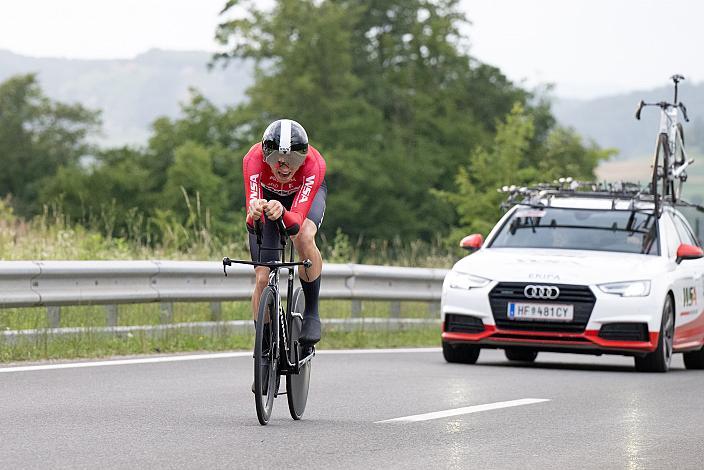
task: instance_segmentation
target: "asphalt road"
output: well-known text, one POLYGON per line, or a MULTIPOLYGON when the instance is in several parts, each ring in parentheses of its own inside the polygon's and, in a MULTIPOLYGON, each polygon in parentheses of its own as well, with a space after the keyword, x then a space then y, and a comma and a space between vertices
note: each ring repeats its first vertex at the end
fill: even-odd
POLYGON ((445 364, 439 349, 410 352, 319 353, 314 360, 308 408, 301 422, 290 419, 285 396, 276 400, 271 423, 263 428, 257 422, 251 390, 252 360, 248 352, 235 357, 211 357, 163 362, 15 371, 0 367, 0 468, 256 468, 285 466, 291 468, 531 468, 703 469, 704 465, 704 371, 685 371, 680 354, 674 357, 674 369, 666 374, 635 373, 631 358, 541 354, 534 365, 511 365, 500 351, 483 351, 477 366, 445 364), (442 417, 434 414, 421 421, 379 422, 392 419, 469 407, 460 415, 442 417), (516 405, 474 412, 473 406, 502 402, 516 405), (513 402, 522 399, 544 399, 536 402, 513 402))

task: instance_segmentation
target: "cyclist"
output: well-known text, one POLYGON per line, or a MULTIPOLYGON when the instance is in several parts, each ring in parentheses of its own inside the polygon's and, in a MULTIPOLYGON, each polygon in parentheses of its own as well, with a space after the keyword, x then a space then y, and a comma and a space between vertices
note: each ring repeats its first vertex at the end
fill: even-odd
MULTIPOLYGON (((253 145, 243 160, 243 172, 248 211, 246 222, 249 233, 249 243, 252 260, 273 261, 278 259, 278 251, 259 250, 254 233, 254 222, 261 219, 263 223, 262 247, 278 247, 278 226, 273 222, 281 217, 299 257, 312 260, 312 267, 299 270, 299 276, 305 299, 305 306, 300 341, 309 349, 320 340, 321 330, 318 307, 322 258, 315 242, 315 236, 321 225, 324 215, 327 187, 324 179, 326 168, 325 160, 313 146, 309 145, 306 131, 298 122, 287 119, 273 121, 266 129, 261 142, 253 145)), ((256 321, 261 293, 268 283, 269 268, 265 267, 255 267, 256 283, 252 297, 253 317, 256 321)))

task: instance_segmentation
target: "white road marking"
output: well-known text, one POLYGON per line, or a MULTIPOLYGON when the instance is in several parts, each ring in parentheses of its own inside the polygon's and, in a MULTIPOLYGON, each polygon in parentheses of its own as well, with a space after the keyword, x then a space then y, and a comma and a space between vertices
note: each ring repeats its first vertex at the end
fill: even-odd
MULTIPOLYGON (((10 367, 0 368, 0 373, 25 372, 49 370, 112 366, 176 362, 198 360, 246 357, 252 357, 252 351, 240 351, 236 352, 184 355, 152 357, 146 357, 126 359, 65 363, 10 367)), ((315 355, 355 354, 377 354, 400 353, 418 353, 439 352, 441 348, 402 348, 394 349, 385 349, 337 350, 317 350, 315 355)))
POLYGON ((316 350, 316 355, 326 355, 349 354, 372 354, 405 353, 422 353, 441 352, 441 348, 390 348, 386 349, 348 349, 326 350, 316 350))
POLYGON ((384 423, 417 422, 443 418, 473 413, 504 408, 540 403, 550 401, 549 399, 540 399, 527 398, 515 400, 507 401, 465 407, 441 411, 403 417, 379 421, 375 424, 384 423))

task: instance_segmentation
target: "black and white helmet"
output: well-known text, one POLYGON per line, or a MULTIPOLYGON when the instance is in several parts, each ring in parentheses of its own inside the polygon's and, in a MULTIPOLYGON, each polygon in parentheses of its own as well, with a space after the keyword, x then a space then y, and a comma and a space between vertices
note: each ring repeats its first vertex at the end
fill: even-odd
POLYGON ((303 163, 307 155, 308 149, 308 139, 306 131, 298 122, 287 119, 281 119, 273 122, 268 126, 263 135, 262 142, 262 149, 265 162, 271 165, 276 165, 277 162, 282 159, 291 167, 298 167, 303 163))

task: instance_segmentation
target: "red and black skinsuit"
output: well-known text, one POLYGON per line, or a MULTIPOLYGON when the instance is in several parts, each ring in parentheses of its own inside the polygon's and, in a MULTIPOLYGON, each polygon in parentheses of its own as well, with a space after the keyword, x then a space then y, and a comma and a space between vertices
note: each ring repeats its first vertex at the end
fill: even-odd
MULTIPOLYGON (((271 168, 264 160, 261 143, 254 144, 243 159, 243 173, 247 208, 252 199, 279 200, 285 209, 283 216, 284 225, 293 233, 297 232, 307 217, 320 228, 324 214, 327 189, 325 181, 326 163, 322 156, 313 146, 309 145, 307 157, 289 182, 281 183, 277 180, 271 168)), ((278 228, 263 216, 263 247, 275 247, 278 239, 278 228)), ((255 238, 252 234, 254 223, 248 214, 247 223, 250 234, 250 250, 253 260, 260 260, 255 238)), ((270 261, 276 259, 276 252, 264 250, 261 253, 261 261, 270 261)))

